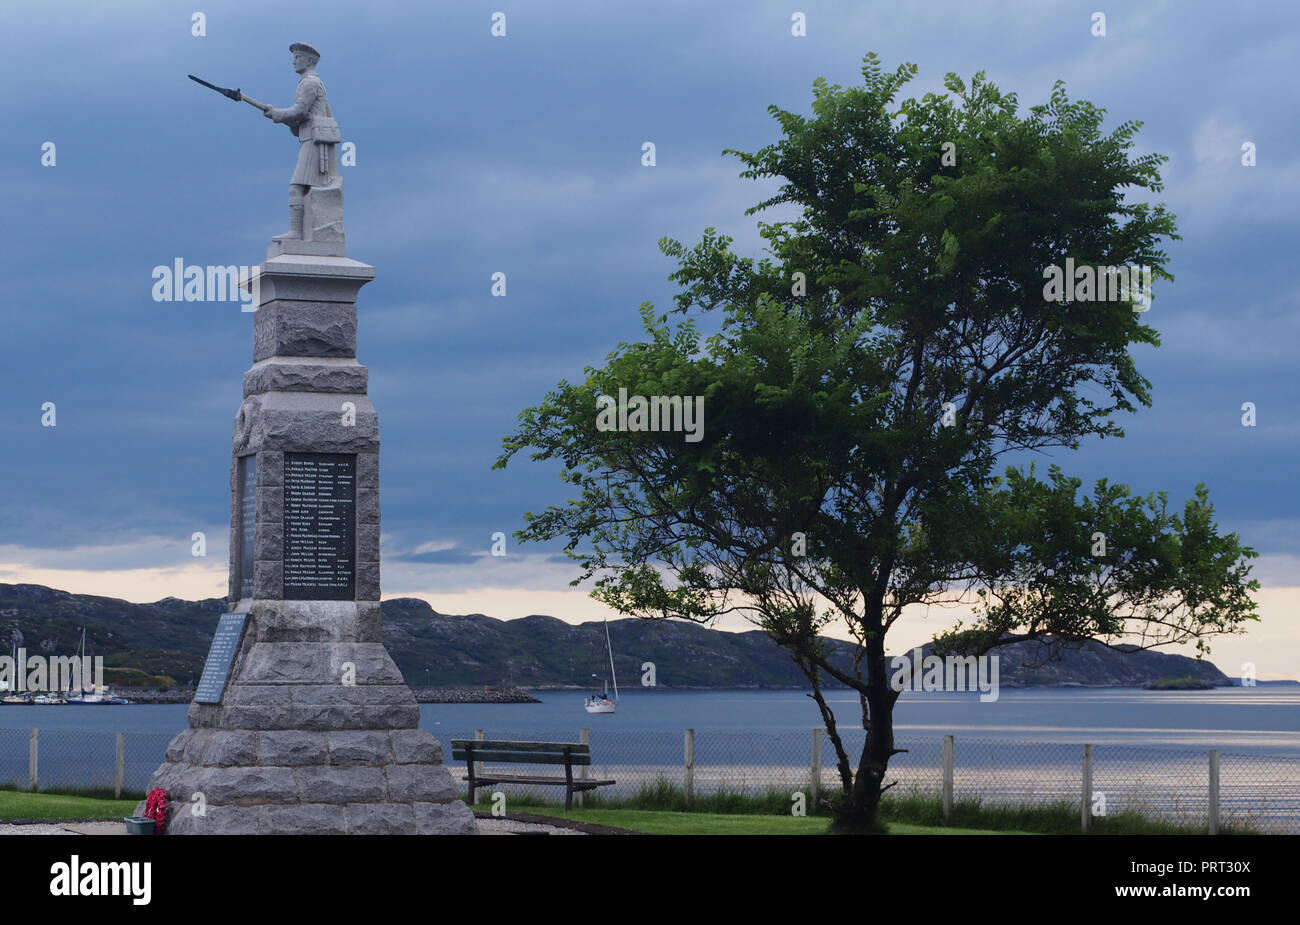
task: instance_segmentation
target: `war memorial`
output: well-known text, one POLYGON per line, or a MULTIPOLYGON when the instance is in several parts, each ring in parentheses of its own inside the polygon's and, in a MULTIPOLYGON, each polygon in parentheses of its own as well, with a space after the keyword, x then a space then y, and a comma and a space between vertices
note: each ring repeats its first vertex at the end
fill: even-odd
POLYGON ((343 220, 343 185, 338 162, 339 130, 316 67, 321 54, 307 44, 290 47, 300 80, 294 105, 282 110, 193 78, 232 99, 249 103, 296 135, 300 152, 290 187, 290 230, 274 238, 263 263, 241 284, 255 296, 253 364, 243 376, 244 398, 235 420, 231 465, 229 612, 222 617, 188 715, 188 726, 171 743, 148 788, 167 790, 169 834, 475 834, 475 817, 463 802, 435 737, 419 728, 419 706, 382 642, 380 559, 379 434, 376 410, 367 396, 368 369, 357 361, 357 294, 375 275, 374 267, 347 256, 343 220))

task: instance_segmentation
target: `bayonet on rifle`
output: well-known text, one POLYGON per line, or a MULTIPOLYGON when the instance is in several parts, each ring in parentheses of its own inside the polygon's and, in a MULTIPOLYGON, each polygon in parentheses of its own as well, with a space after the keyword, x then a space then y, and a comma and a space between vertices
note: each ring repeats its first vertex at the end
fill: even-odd
POLYGON ((272 108, 269 104, 263 103, 244 94, 238 89, 222 88, 201 79, 193 75, 187 75, 190 79, 223 95, 233 100, 246 102, 264 112, 272 108))

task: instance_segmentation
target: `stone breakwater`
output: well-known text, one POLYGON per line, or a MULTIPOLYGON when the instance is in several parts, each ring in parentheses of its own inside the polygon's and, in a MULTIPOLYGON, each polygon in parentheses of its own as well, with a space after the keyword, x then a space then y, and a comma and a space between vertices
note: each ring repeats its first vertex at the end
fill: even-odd
POLYGON ((451 688, 412 688, 418 703, 538 703, 543 702, 518 688, 497 689, 451 688))
POLYGON ((112 693, 126 698, 130 704, 189 704, 193 699, 195 691, 193 687, 178 687, 169 689, 116 687, 112 693))
MULTIPOLYGON (((515 688, 486 690, 479 688, 412 688, 418 703, 540 703, 541 701, 523 690, 515 688)), ((193 700, 194 688, 173 688, 168 690, 123 688, 118 691, 133 704, 189 704, 193 700)))

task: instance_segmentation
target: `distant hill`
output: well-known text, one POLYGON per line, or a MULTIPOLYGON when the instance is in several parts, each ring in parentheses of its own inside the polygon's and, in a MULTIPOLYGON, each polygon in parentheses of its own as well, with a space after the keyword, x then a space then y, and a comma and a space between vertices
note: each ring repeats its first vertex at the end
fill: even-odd
MULTIPOLYGON (((506 622, 481 615, 453 616, 436 613, 421 599, 394 599, 383 602, 385 643, 408 681, 418 684, 427 667, 431 683, 452 684, 512 683, 522 687, 555 686, 588 686, 592 674, 609 675, 603 622, 592 622, 574 626, 554 617, 535 615, 506 622)), ((623 618, 609 623, 616 673, 623 686, 639 686, 644 662, 654 663, 657 685, 676 687, 803 687, 807 685, 795 664, 759 630, 731 634, 680 621, 648 621, 623 618)))
POLYGON ((105 667, 137 667, 148 674, 169 676, 185 685, 197 680, 219 615, 227 610, 225 599, 209 599, 195 602, 169 598, 151 604, 138 604, 106 597, 69 593, 42 586, 0 584, 0 654, 8 655, 14 643, 25 647, 29 654, 74 654, 79 647, 82 627, 86 629, 88 655, 104 657, 105 667))
POLYGON ((1192 679, 1220 687, 1232 686, 1232 681, 1211 662, 1180 655, 1150 650, 1137 652, 1133 646, 1122 646, 1123 652, 1095 642, 1089 642, 1080 647, 1066 647, 1056 644, 1018 643, 995 650, 1001 654, 1001 684, 1012 687, 1055 686, 1092 686, 1143 687, 1149 683, 1169 679, 1192 679))
MULTIPOLYGON (((520 687, 585 686, 608 671, 602 622, 574 625, 547 615, 504 621, 481 615, 456 616, 437 613, 423 600, 406 598, 383 601, 384 642, 409 683, 415 686, 481 685, 503 681, 520 687)), ((60 591, 37 585, 0 585, 0 647, 6 655, 14 641, 33 654, 71 654, 77 649, 82 626, 86 627, 88 653, 104 656, 107 667, 129 667, 189 684, 198 678, 224 599, 188 601, 169 598, 148 605, 60 591)), ((616 670, 623 686, 639 686, 643 663, 653 662, 659 687, 804 688, 807 682, 787 655, 758 630, 731 634, 684 622, 623 619, 609 622, 616 670)), ((1000 684, 1005 687, 1052 686, 1138 687, 1163 678, 1195 678, 1221 687, 1233 683, 1210 662, 1159 652, 1122 653, 1095 643, 1051 653, 1042 645, 1021 643, 1000 649, 1000 684)), ((852 647, 830 639, 834 662, 848 667, 852 647)))

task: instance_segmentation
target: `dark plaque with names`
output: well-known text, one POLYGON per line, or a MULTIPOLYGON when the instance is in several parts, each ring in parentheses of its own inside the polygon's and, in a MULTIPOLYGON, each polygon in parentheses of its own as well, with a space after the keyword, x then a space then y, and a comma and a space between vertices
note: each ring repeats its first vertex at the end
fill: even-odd
POLYGON ((355 600, 356 458, 353 454, 286 453, 284 457, 283 492, 284 519, 283 578, 283 598, 289 600, 355 600))
POLYGON ((212 641, 196 691, 194 701, 202 703, 219 703, 235 656, 238 650, 247 617, 247 613, 222 614, 212 641))
POLYGON ((240 525, 238 534, 239 552, 240 598, 245 599, 253 597, 254 557, 254 534, 256 515, 257 460, 255 455, 238 458, 239 509, 240 525))

